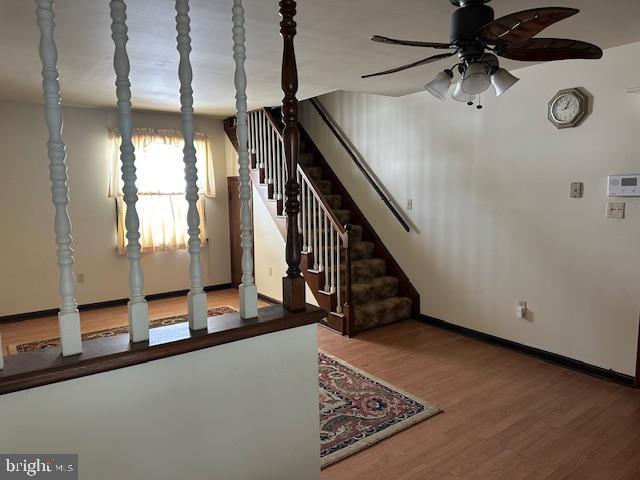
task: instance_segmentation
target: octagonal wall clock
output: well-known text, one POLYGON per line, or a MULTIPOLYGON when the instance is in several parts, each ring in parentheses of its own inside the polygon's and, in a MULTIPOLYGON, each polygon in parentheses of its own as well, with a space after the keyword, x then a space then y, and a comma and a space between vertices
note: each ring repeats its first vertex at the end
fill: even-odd
POLYGON ((548 106, 548 115, 549 121, 559 129, 571 128, 580 125, 587 116, 589 112, 589 98, 586 92, 580 88, 572 88, 559 91, 551 100, 548 106))

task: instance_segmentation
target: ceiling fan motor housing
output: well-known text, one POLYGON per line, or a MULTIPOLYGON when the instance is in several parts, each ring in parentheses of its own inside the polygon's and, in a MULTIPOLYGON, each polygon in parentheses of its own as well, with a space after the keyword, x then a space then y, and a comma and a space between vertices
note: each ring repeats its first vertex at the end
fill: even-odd
POLYGON ((456 45, 460 50, 459 54, 462 61, 472 61, 476 60, 484 54, 484 45, 478 41, 477 36, 478 30, 495 19, 494 9, 484 4, 482 0, 477 1, 471 0, 466 2, 460 2, 462 6, 453 13, 451 23, 451 35, 450 40, 451 44, 456 45))

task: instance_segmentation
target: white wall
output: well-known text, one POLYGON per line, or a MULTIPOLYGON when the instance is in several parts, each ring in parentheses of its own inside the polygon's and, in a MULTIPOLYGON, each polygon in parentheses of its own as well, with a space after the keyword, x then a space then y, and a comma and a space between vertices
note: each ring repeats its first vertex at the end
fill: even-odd
POLYGON ((0 450, 4 453, 78 453, 80 477, 96 480, 165 479, 284 480, 319 479, 320 463, 317 368, 317 326, 310 325, 228 344, 118 370, 0 396, 0 450))
MULTIPOLYGON (((255 276, 256 284, 259 293, 282 302, 282 278, 286 275, 287 267, 285 256, 286 250, 286 243, 276 224, 258 192, 253 188, 253 197, 255 268, 255 276)), ((316 300, 308 286, 305 287, 306 302, 313 305, 318 305, 316 300)))
POLYGON ((487 94, 485 109, 478 111, 448 99, 445 104, 424 93, 397 98, 340 92, 321 97, 321 101, 402 206, 412 197, 414 209, 408 212, 420 232, 405 233, 330 135, 309 105, 303 106, 302 121, 341 179, 421 294, 421 312, 450 322, 628 374, 634 374, 640 305, 640 199, 627 199, 627 220, 605 219, 607 174, 640 172, 640 97, 626 94, 624 89, 640 85, 640 43, 607 50, 603 61, 575 61, 543 64, 516 71, 522 81, 498 100, 487 94), (579 128, 559 131, 547 121, 547 103, 558 90, 582 85, 594 96, 593 113, 579 128), (518 301, 526 299, 532 312, 528 320, 516 319, 514 311, 518 301), (584 199, 569 199, 569 186, 572 181, 585 182, 584 199))
MULTIPOLYGON (((2 254, 2 275, 0 279, 0 316, 58 307, 56 258, 53 228, 54 210, 51 200, 46 142, 47 134, 42 107, 38 105, 1 103, 0 111, 0 142, 2 146, 0 203, 3 207, 2 221, 3 233, 0 237, 0 250, 2 254)), ((77 298, 82 304, 128 297, 128 263, 126 257, 116 255, 116 220, 114 200, 107 197, 108 175, 108 160, 106 147, 107 129, 117 126, 115 110, 65 108, 64 138, 67 145, 70 194, 69 210, 72 223, 76 264, 75 271, 84 273, 86 282, 78 285, 77 298)), ((229 241, 224 133, 221 120, 210 118, 197 118, 196 128, 209 136, 215 161, 217 198, 205 201, 208 243, 203 252, 205 281, 208 286, 230 282, 229 241)), ((188 288, 188 252, 184 251, 144 253, 142 262, 145 275, 145 293, 152 294, 188 288)), ((135 127, 166 128, 180 128, 180 115, 148 113, 135 113, 134 120, 135 127)))

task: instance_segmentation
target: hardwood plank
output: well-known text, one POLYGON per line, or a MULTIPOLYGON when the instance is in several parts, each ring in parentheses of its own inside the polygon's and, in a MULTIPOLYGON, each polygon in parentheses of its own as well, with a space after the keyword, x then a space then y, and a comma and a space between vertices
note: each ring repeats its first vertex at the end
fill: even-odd
POLYGON ((327 468, 321 474, 322 480, 389 479, 410 480, 439 479, 458 480, 477 479, 532 480, 555 479, 637 480, 640 467, 640 392, 544 362, 529 356, 411 320, 362 333, 351 340, 319 328, 320 348, 443 409, 444 413, 408 429, 327 468))
MULTIPOLYGON (((542 480, 559 479, 582 480, 635 480, 640 478, 640 392, 556 366, 514 351, 485 343, 415 321, 407 321, 362 333, 351 340, 319 327, 320 348, 443 409, 444 413, 410 428, 327 468, 321 475, 322 480, 390 479, 407 480, 437 479, 442 480, 542 480)), ((57 336, 57 319, 52 317, 0 326, 6 344, 57 336), (41 328, 48 328, 48 334, 42 335, 41 328)), ((117 308, 86 312, 82 317, 83 331, 127 324, 126 307, 117 308)), ((151 318, 186 313, 186 301, 183 297, 150 302, 151 318)), ((237 308, 237 290, 230 290, 209 293, 209 307, 227 305, 237 308)))

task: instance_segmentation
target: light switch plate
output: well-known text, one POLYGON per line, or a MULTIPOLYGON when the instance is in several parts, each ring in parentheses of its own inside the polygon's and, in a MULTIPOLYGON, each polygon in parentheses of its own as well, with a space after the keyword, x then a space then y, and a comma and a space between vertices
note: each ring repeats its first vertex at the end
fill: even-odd
POLYGON ((625 219, 625 214, 626 204, 618 202, 607 202, 607 218, 620 219, 625 219))
POLYGON ((584 188, 584 184, 581 182, 573 182, 572 184, 571 182, 570 194, 570 198, 582 198, 583 196, 584 188))

